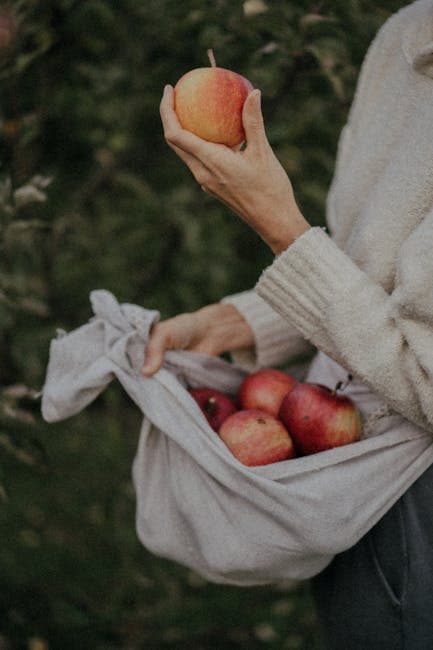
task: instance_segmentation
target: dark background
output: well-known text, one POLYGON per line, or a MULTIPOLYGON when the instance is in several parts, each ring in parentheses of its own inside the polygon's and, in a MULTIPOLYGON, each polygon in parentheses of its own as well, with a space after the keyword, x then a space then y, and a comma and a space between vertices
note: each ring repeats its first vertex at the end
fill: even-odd
POLYGON ((188 570, 150 555, 140 546, 134 531, 134 494, 129 476, 140 424, 139 413, 114 385, 83 414, 56 426, 41 422, 37 394, 43 383, 49 343, 57 327, 72 329, 90 318, 88 294, 94 288, 108 288, 120 299, 160 310, 163 317, 197 309, 228 294, 252 287, 263 268, 272 261, 272 253, 247 226, 198 188, 189 172, 163 142, 158 110, 162 88, 192 68, 207 65, 206 49, 213 47, 218 65, 238 71, 261 89, 268 138, 292 180, 299 203, 310 224, 324 224, 325 197, 332 175, 339 133, 345 121, 363 56, 379 26, 404 3, 393 0, 281 1, 177 0, 16 0, 0 6, 0 649, 58 650, 287 648, 312 650, 322 648, 307 584, 245 589, 210 585, 188 570))

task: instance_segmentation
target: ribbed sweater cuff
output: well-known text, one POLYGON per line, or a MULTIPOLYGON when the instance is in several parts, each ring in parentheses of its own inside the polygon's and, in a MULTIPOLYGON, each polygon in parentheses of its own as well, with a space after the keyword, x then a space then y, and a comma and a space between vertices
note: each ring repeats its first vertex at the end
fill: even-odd
POLYGON ((321 228, 315 227, 308 230, 298 238, 263 271, 255 288, 259 295, 292 324, 310 341, 318 348, 330 352, 333 348, 326 326, 328 307, 337 301, 344 300, 351 288, 364 278, 364 274, 321 228))

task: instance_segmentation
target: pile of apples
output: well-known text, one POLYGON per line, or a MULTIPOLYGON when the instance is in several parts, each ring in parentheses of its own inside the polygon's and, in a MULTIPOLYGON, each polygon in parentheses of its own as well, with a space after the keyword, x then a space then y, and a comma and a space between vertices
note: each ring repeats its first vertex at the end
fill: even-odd
POLYGON ((208 387, 189 389, 190 393, 201 409, 212 429, 216 431, 235 457, 243 464, 249 466, 264 465, 322 451, 357 441, 361 434, 361 420, 359 411, 350 399, 338 392, 342 382, 333 390, 321 384, 298 381, 287 373, 271 368, 264 368, 247 376, 241 385, 237 394, 233 397, 208 387))

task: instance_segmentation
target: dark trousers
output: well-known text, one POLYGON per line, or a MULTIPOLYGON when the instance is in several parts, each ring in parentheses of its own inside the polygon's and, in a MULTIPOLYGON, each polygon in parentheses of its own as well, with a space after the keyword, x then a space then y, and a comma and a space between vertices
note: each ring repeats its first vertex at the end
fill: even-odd
POLYGON ((336 556, 331 564, 312 581, 313 593, 329 650, 433 650, 433 465, 423 474, 364 538, 349 550, 336 556))

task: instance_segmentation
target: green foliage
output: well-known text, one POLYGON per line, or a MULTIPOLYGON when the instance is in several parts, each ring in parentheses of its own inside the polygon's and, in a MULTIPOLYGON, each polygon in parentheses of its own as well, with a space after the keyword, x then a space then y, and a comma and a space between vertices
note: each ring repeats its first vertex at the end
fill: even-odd
POLYGON ((258 237, 225 208, 201 192, 187 170, 164 143, 157 111, 163 86, 195 67, 206 65, 206 49, 213 47, 218 65, 239 71, 261 89, 268 137, 291 178, 302 210, 310 223, 323 225, 326 194, 332 175, 338 136, 347 116, 362 58, 378 27, 404 3, 395 0, 278 1, 183 0, 11 0, 0 7, 0 534, 3 540, 0 564, 0 647, 35 648, 260 648, 320 648, 307 587, 285 593, 275 589, 242 590, 206 585, 188 571, 149 556, 136 540, 133 524, 134 499, 129 476, 139 423, 137 412, 112 388, 89 412, 54 428, 41 423, 36 396, 43 382, 49 342, 58 326, 70 329, 89 319, 88 293, 95 288, 108 288, 120 299, 159 309, 164 317, 196 309, 227 294, 251 287, 273 256, 258 237))

